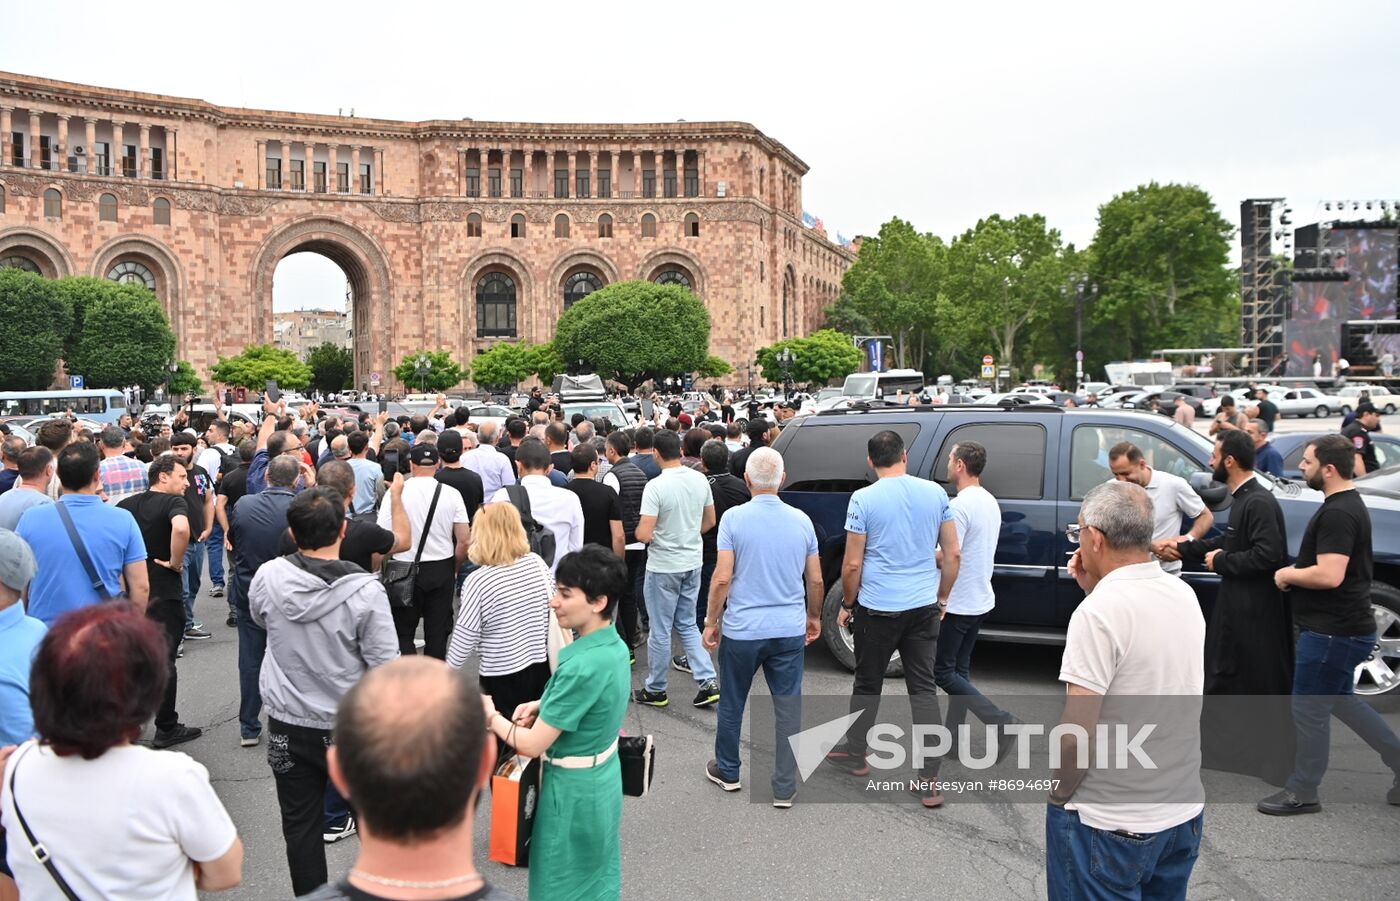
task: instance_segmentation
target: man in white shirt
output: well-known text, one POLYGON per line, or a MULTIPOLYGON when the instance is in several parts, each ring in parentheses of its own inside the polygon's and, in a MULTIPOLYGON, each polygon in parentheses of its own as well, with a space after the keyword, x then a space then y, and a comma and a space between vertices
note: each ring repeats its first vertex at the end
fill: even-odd
MULTIPOLYGON (((1002 519, 998 502, 980 483, 987 461, 986 447, 974 442, 960 442, 951 450, 948 463, 949 481, 957 495, 949 502, 961 549, 961 564, 941 619, 934 659, 934 681, 950 696, 946 726, 952 735, 955 748, 960 740, 959 730, 969 709, 986 725, 1004 727, 1017 719, 983 696, 970 681, 970 660, 982 621, 996 604, 992 584, 993 567, 1002 519)), ((997 761, 1003 759, 1014 744, 1002 729, 998 738, 997 761)), ((936 553, 938 565, 942 567, 942 549, 936 553)))
POLYGON ((496 449, 495 445, 498 435, 497 423, 487 421, 481 423, 475 437, 479 437, 479 442, 473 446, 464 433, 464 452, 461 458, 463 465, 480 476, 483 483, 484 498, 492 499, 504 485, 516 484, 516 476, 510 458, 496 449))
POLYGON ((1151 550, 1165 572, 1179 574, 1182 568, 1181 556, 1176 546, 1179 541, 1200 539, 1208 533, 1214 522, 1212 513, 1184 478, 1151 468, 1142 451, 1130 442, 1120 442, 1109 450, 1110 468, 1116 480, 1134 483, 1146 489, 1154 510, 1154 525, 1151 550), (1181 529, 1183 516, 1194 520, 1189 532, 1183 536, 1181 529))
POLYGON ((1204 681, 1205 622, 1193 591, 1182 581, 1163 572, 1151 557, 1154 509, 1147 492, 1136 484, 1116 480, 1093 488, 1084 499, 1077 524, 1066 529, 1070 542, 1080 544, 1068 567, 1087 596, 1070 621, 1060 675, 1068 694, 1062 721, 1061 766, 1054 774, 1047 812, 1047 885, 1049 898, 1122 897, 1184 898, 1202 840, 1204 791, 1200 778, 1200 712, 1204 681), (1080 769, 1077 764, 1082 742, 1101 728, 1109 729, 1111 747, 1094 749, 1097 759, 1111 761, 1108 766, 1080 769), (1110 889, 1099 873, 1115 874, 1110 889))
MULTIPOLYGON (((567 489, 554 486, 549 479, 552 463, 550 454, 543 442, 532 438, 525 438, 516 451, 516 462, 522 474, 520 485, 526 490, 533 520, 553 535, 555 543, 555 559, 548 561, 552 572, 564 555, 582 548, 584 525, 583 514, 578 495, 567 489)), ((510 502, 507 491, 503 487, 489 497, 491 503, 510 502)))
MULTIPOLYGON (((196 459, 196 465, 203 467, 212 481, 217 484, 226 473, 238 466, 237 450, 229 442, 230 424, 223 420, 214 420, 206 431, 205 438, 209 445, 196 459), (227 458, 228 467, 222 465, 227 458)), ((206 550, 211 585, 209 597, 224 597, 225 591, 224 531, 216 519, 206 542, 206 550)))
MULTIPOLYGON (((421 545, 422 551, 410 606, 391 608, 402 655, 416 654, 414 638, 421 618, 423 625, 426 655, 445 660, 452 623, 453 591, 457 569, 466 558, 470 540, 469 516, 460 493, 434 478, 441 458, 437 447, 427 442, 413 445, 409 452, 411 477, 404 487, 402 501, 410 523, 411 543, 409 548, 392 556, 394 560, 412 563, 421 545), (427 517, 436 493, 437 504, 430 522, 427 517)), ((380 528, 392 530, 392 504, 382 504, 377 517, 380 528)))

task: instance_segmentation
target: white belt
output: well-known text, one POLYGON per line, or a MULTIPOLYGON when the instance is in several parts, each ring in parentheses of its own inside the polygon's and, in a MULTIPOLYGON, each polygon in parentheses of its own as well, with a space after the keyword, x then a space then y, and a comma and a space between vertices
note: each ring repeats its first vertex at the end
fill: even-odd
POLYGON ((551 765, 564 768, 581 769, 593 768, 605 762, 617 752, 618 743, 615 739, 605 750, 597 754, 588 756, 551 757, 547 754, 543 755, 543 760, 551 765))

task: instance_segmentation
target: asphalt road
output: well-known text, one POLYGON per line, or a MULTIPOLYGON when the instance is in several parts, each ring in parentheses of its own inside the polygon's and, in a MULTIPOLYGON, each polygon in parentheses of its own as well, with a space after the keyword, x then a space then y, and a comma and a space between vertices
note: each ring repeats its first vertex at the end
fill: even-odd
MULTIPOLYGON (((623 826, 625 899, 693 901, 695 897, 788 899, 1045 897, 1043 803, 963 802, 928 812, 911 803, 801 804, 787 811, 772 809, 767 784, 745 784, 743 792, 724 794, 704 779, 701 768, 713 755, 714 712, 675 702, 666 710, 640 709, 640 729, 655 734, 659 748, 656 780, 650 797, 625 800, 623 826)), ((1367 792, 1374 782, 1376 804, 1327 804, 1320 815, 1283 820, 1259 816, 1248 804, 1214 804, 1207 810, 1205 840, 1189 893, 1193 898, 1378 898, 1395 896, 1400 876, 1400 810, 1382 803, 1386 787, 1373 757, 1335 760, 1329 779, 1360 781, 1367 792)), ((232 899, 287 899, 291 897, 274 789, 264 747, 241 749, 237 729, 236 632, 224 625, 223 601, 201 597, 197 613, 215 635, 210 641, 188 642, 180 667, 180 711, 184 722, 205 728, 205 736, 180 748, 205 764, 246 845, 243 886, 222 896, 232 899)), ((984 692, 1006 694, 1056 694, 1059 648, 985 643, 975 652, 974 677, 984 692)), ((850 692, 850 678, 822 646, 808 648, 805 692, 835 695, 850 692)), ((477 825, 479 864, 492 882, 525 898, 527 873, 486 861, 489 804, 477 825)), ((327 849, 331 878, 343 876, 353 862, 359 840, 351 838, 327 849)), ((688 699, 688 677, 672 671, 673 698, 688 699)), ((903 682, 890 682, 886 694, 903 694, 903 682)), ((1259 782, 1260 798, 1272 790, 1259 782)))

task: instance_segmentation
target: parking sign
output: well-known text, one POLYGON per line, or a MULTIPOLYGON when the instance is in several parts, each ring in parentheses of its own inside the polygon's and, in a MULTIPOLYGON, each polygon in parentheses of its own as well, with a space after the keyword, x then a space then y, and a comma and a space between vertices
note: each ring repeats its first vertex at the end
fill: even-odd
POLYGON ((70 387, 73 389, 83 389, 85 386, 85 381, 83 376, 79 375, 69 375, 70 387))

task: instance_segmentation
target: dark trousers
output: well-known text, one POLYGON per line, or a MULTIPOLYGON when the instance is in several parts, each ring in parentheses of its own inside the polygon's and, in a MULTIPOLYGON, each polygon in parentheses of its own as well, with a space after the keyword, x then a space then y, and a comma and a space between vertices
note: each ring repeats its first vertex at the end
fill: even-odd
POLYGON ((267 644, 266 631, 252 620, 247 597, 247 586, 240 584, 237 601, 238 659, 240 699, 239 712, 240 736, 244 738, 254 738, 263 731, 259 717, 263 708, 259 685, 259 676, 267 644))
POLYGON ((1297 643, 1292 705, 1296 736, 1295 770, 1285 786, 1296 795, 1309 800, 1315 798, 1328 765, 1331 717, 1336 716, 1381 756, 1383 762, 1400 777, 1400 740, 1376 711, 1354 693, 1355 670, 1374 650, 1378 636, 1332 636, 1303 629, 1297 643))
MULTIPOLYGON (((849 732, 849 751, 859 760, 867 751, 867 734, 875 723, 887 667, 894 653, 898 651, 901 656, 914 726, 933 726, 941 723, 933 665, 939 630, 938 607, 933 605, 897 613, 883 613, 858 605, 851 628, 853 636, 856 662, 853 691, 850 710, 860 716, 849 732)), ((937 776, 941 760, 924 761, 920 769, 925 779, 937 776)))
POLYGON ((399 642, 401 656, 416 654, 414 640, 420 619, 423 624, 425 644, 424 651, 425 655, 445 660, 448 641, 452 626, 453 591, 455 580, 455 560, 450 558, 436 561, 424 561, 420 564, 414 586, 412 602, 408 607, 393 607, 391 611, 399 642))
POLYGON ((303 895, 326 883, 328 878, 323 839, 325 797, 328 783, 327 752, 332 732, 287 724, 269 716, 267 758, 273 773, 281 815, 282 828, 294 895, 303 895))
MULTIPOLYGON (((550 666, 547 660, 529 666, 519 672, 494 676, 479 676, 481 692, 491 697, 498 710, 509 719, 513 718, 516 708, 522 704, 541 699, 551 674, 550 666)), ((516 753, 498 738, 497 743, 498 760, 516 753)))
POLYGON ((155 726, 158 731, 168 731, 180 724, 176 708, 177 686, 177 660, 178 648, 183 636, 185 614, 182 597, 174 599, 152 600, 148 603, 146 615, 160 626, 168 641, 169 676, 164 695, 155 718, 155 726))
POLYGON ((713 573, 716 567, 717 561, 708 561, 702 563, 699 588, 697 599, 697 628, 703 633, 705 626, 705 620, 708 608, 708 600, 713 573))
POLYGON ((952 734, 955 746, 958 740, 958 729, 962 725, 969 710, 985 724, 1001 725, 1008 721, 1009 715, 986 698, 970 681, 970 660, 984 615, 966 615, 947 613, 941 621, 937 640, 934 664, 934 674, 937 686, 949 694, 948 713, 945 725, 952 734))
POLYGON ((323 808, 324 812, 324 823, 327 828, 340 823, 347 817, 352 815, 353 811, 348 802, 340 793, 332 781, 328 779, 326 783, 323 808))
POLYGON ((647 553, 645 549, 625 551, 625 558, 628 569, 628 590, 623 594, 615 621, 616 626, 624 641, 630 649, 635 650, 640 643, 637 617, 639 610, 646 610, 643 604, 644 592, 643 586, 644 582, 647 553))

